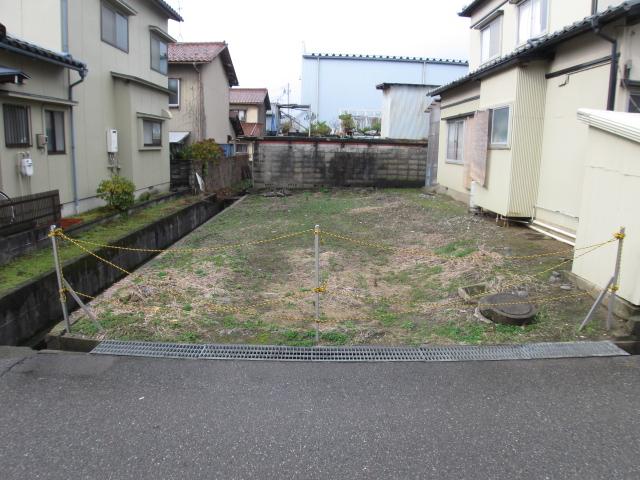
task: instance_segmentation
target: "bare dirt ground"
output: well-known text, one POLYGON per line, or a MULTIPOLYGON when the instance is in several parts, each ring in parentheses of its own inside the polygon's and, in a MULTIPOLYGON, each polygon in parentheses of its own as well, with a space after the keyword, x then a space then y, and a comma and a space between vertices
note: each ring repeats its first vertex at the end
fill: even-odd
POLYGON ((419 190, 395 190, 354 189, 296 193, 285 198, 254 195, 203 226, 122 281, 114 285, 91 303, 106 331, 101 333, 78 311, 75 333, 97 338, 216 343, 246 343, 302 345, 315 344, 313 226, 318 223, 323 231, 320 261, 324 291, 321 295, 321 344, 331 344, 517 343, 533 341, 564 341, 607 337, 602 327, 603 312, 579 335, 576 329, 593 300, 562 280, 550 282, 551 271, 571 270, 572 248, 521 227, 499 227, 493 219, 468 214, 465 206, 446 197, 425 195, 419 190), (459 287, 484 282, 490 291, 518 291, 540 309, 533 325, 520 327, 482 323, 474 315, 475 305, 465 303, 456 295, 459 287), (296 232, 302 233, 270 242, 271 238, 296 232), (236 243, 251 245, 225 248, 236 243))

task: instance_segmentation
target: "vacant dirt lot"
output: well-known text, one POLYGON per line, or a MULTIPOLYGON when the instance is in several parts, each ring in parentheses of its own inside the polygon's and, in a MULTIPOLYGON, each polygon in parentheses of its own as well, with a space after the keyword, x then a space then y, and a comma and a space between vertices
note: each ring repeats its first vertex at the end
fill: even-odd
POLYGON ((322 344, 356 344, 493 343, 588 339, 605 337, 601 325, 602 311, 590 326, 578 336, 575 329, 588 310, 592 299, 561 282, 549 282, 551 271, 570 268, 571 248, 520 227, 501 228, 491 219, 467 214, 465 206, 442 196, 426 196, 418 190, 384 190, 362 189, 296 193, 288 198, 252 196, 195 231, 176 246, 176 252, 167 251, 113 287, 91 303, 106 331, 100 335, 80 312, 75 332, 98 338, 217 343, 237 342, 297 345, 314 345, 314 272, 313 225, 318 224, 328 233, 322 236, 321 271, 327 289, 321 297, 322 320, 320 327, 322 344), (481 323, 474 315, 475 306, 461 302, 457 294, 458 287, 485 281, 491 291, 519 291, 540 308, 535 323, 524 328, 481 323), (268 239, 296 232, 304 233, 272 241, 268 239), (235 243, 252 243, 244 246, 224 248, 235 243))

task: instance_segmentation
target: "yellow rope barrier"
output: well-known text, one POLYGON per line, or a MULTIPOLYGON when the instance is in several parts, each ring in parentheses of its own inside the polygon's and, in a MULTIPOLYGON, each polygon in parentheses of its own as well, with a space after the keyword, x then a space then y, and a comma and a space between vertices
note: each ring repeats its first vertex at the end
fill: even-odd
MULTIPOLYGON (((260 240, 224 245, 213 247, 154 249, 128 247, 98 243, 86 240, 74 239, 68 236, 60 229, 56 229, 48 235, 57 236, 69 242, 88 254, 128 275, 132 273, 118 265, 96 254, 83 245, 89 245, 102 248, 110 248, 127 251, 150 252, 209 252, 270 243, 311 233, 315 229, 309 229, 260 240)), ((211 308, 224 312, 235 313, 250 312, 259 307, 284 301, 294 301, 318 293, 328 293, 329 297, 350 296, 362 300, 368 297, 344 290, 329 290, 327 280, 321 286, 308 291, 281 295, 277 298, 262 301, 247 305, 230 305, 208 304, 211 308)), ((557 255, 570 252, 585 251, 555 265, 533 274, 533 277, 545 274, 611 243, 624 239, 624 234, 616 233, 610 240, 596 244, 578 248, 533 255, 506 257, 510 260, 529 259, 557 255)), ((338 233, 322 230, 320 235, 346 241, 361 246, 394 251, 416 252, 421 251, 420 247, 408 247, 398 248, 380 243, 360 240, 338 233)), ((444 299, 423 304, 420 308, 449 308, 459 305, 468 305, 468 301, 491 294, 490 291, 470 296, 467 300, 457 299, 444 299)), ((492 304, 478 304, 482 307, 488 307, 529 303, 534 302, 548 303, 559 300, 587 295, 586 293, 579 293, 552 297, 544 297, 528 298, 520 302, 516 302, 492 304)), ((59 292, 63 297, 67 289, 80 296, 91 299, 96 299, 92 296, 66 288, 59 292)), ((517 283, 512 283, 501 286, 501 290, 513 287, 517 283)), ((435 254, 429 250, 423 250, 422 254, 435 254)), ((619 285, 612 285, 611 290, 616 291, 619 285)))
MULTIPOLYGON (((129 247, 100 243, 87 240, 75 239, 75 242, 100 248, 108 248, 127 251, 159 253, 161 252, 178 253, 184 253, 205 252, 218 251, 248 246, 270 243, 306 234, 314 231, 313 228, 301 231, 295 232, 261 240, 247 242, 243 242, 212 247, 188 248, 177 248, 157 249, 129 247)), ((71 241, 69 237, 61 231, 56 235, 66 240, 71 241)))
POLYGON ((132 274, 125 269, 96 254, 88 249, 79 244, 78 242, 71 238, 63 234, 61 236, 64 240, 68 241, 90 255, 96 258, 110 266, 119 270, 128 275, 132 274))

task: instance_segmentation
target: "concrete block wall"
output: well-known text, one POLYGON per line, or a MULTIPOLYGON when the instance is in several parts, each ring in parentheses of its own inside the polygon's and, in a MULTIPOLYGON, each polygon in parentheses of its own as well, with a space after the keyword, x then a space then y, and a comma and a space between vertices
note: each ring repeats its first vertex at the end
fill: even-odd
POLYGON ((353 139, 315 139, 288 137, 276 137, 256 141, 253 170, 255 188, 280 188, 299 189, 323 186, 354 187, 374 186, 379 187, 419 187, 424 185, 427 160, 427 143, 372 139, 367 140, 353 139))

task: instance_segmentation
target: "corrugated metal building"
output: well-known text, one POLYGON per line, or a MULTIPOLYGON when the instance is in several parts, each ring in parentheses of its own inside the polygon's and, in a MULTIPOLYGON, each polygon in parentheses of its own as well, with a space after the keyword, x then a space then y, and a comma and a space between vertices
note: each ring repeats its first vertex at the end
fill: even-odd
POLYGON ((339 123, 338 116, 343 112, 352 113, 360 125, 370 125, 372 118, 380 118, 381 113, 382 93, 375 86, 383 82, 408 83, 441 86, 466 74, 468 70, 468 63, 462 60, 408 57, 330 54, 304 54, 303 58, 302 73, 302 103, 311 105, 312 112, 322 121, 326 121, 335 128, 339 123))
POLYGON ((399 83, 383 83, 375 87, 382 92, 381 127, 381 136, 386 138, 409 139, 426 139, 429 134, 429 119, 430 115, 427 111, 432 102, 432 98, 427 94, 437 86, 430 85, 399 83))

